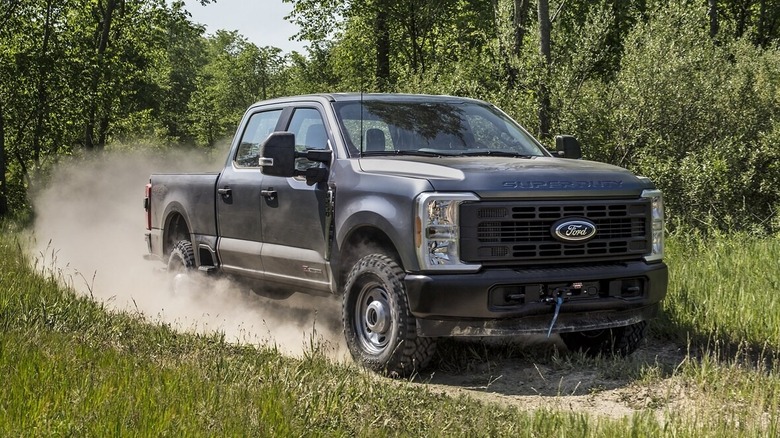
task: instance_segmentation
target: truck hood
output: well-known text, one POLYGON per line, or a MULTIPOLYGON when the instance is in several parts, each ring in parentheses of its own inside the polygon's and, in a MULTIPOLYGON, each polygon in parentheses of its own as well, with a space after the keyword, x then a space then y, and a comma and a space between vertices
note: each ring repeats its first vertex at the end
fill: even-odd
POLYGON ((366 173, 390 175, 426 179, 436 191, 464 191, 473 192, 484 198, 529 197, 576 197, 587 196, 610 197, 638 197, 643 189, 653 188, 648 179, 637 177, 627 170, 616 166, 597 162, 546 157, 522 158, 492 157, 379 157, 375 158, 363 158, 359 160, 361 170, 366 173))

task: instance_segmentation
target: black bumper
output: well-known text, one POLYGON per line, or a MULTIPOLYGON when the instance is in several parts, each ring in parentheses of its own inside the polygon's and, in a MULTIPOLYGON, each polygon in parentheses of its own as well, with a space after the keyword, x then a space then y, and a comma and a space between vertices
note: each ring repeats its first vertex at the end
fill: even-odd
POLYGON ((146 260, 154 260, 158 261, 162 259, 161 258, 154 254, 153 251, 152 242, 152 238, 151 233, 147 232, 145 235, 145 240, 147 247, 147 253, 142 256, 146 260))
POLYGON ((442 274, 430 275, 406 274, 405 283, 411 312, 417 319, 417 328, 419 336, 500 336, 535 333, 546 333, 551 324, 557 296, 564 298, 554 329, 554 333, 590 330, 624 326, 654 317, 667 290, 668 270, 664 263, 647 264, 641 260, 619 264, 541 269, 485 269, 475 274, 442 274))

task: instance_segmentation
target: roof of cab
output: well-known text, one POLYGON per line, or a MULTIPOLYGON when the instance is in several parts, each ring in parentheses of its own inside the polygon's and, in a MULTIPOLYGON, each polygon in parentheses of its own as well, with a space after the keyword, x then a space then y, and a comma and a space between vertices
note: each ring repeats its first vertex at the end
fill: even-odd
POLYGON ((257 106, 270 104, 312 101, 329 102, 365 101, 412 102, 463 102, 486 103, 480 100, 456 96, 442 95, 410 94, 382 93, 324 93, 322 94, 313 94, 275 98, 269 100, 259 101, 251 106, 257 106))

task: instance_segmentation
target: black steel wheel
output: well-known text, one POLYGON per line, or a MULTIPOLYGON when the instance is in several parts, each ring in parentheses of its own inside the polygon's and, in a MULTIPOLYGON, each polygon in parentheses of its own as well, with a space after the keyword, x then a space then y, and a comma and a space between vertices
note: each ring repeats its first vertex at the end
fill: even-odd
POLYGON ((639 346, 644 337, 647 321, 641 321, 641 322, 626 326, 609 329, 567 333, 561 333, 560 336, 569 350, 574 351, 579 351, 594 357, 600 355, 627 356, 634 352, 639 346))
POLYGON ((370 254, 359 259, 348 274, 342 304, 342 319, 347 344, 354 359, 367 368, 392 376, 407 376, 426 367, 435 351, 435 338, 417 337, 415 317, 410 314, 403 280, 404 272, 394 260, 382 254, 370 254))

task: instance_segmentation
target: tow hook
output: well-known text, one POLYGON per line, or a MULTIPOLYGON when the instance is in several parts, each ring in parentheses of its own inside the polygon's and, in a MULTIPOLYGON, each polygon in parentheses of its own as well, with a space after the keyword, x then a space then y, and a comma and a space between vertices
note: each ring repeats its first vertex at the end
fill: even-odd
POLYGON ((559 313, 561 307, 566 297, 571 296, 571 290, 568 288, 556 288, 553 292, 552 296, 545 299, 544 301, 548 303, 555 303, 555 308, 552 320, 549 328, 547 334, 547 338, 550 338, 552 330, 557 320, 559 313))

